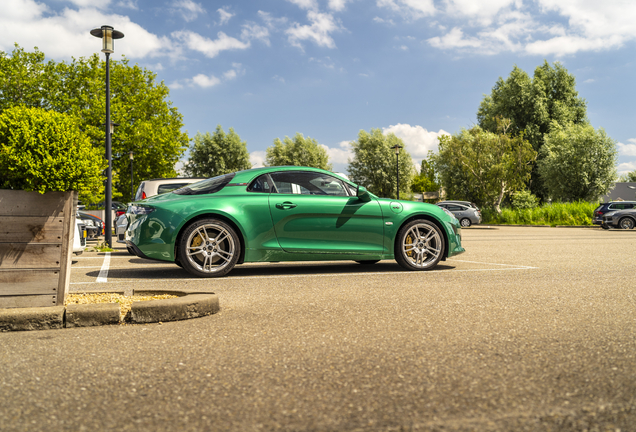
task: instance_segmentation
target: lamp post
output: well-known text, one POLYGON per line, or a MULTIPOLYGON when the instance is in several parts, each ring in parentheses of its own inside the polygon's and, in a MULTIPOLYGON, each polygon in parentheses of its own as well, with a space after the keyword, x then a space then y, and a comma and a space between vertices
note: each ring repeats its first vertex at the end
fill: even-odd
POLYGON ((396 163, 397 169, 396 167, 397 189, 397 197, 398 201, 400 199, 399 190, 399 155, 400 151, 403 147, 397 144, 391 148, 394 149, 396 156, 396 163))
POLYGON ((105 209, 105 243, 112 248, 112 229, 113 225, 112 218, 112 163, 111 132, 114 127, 110 119, 110 86, 109 81, 110 77, 109 70, 109 55, 114 52, 114 40, 123 38, 124 34, 116 30, 111 26, 104 25, 100 28, 94 29, 90 31, 91 35, 102 39, 102 51, 106 57, 106 75, 105 79, 106 85, 106 110, 105 133, 106 137, 105 150, 105 155, 108 164, 106 172, 105 209))
POLYGON ((129 153, 130 160, 131 188, 131 197, 130 202, 134 201, 134 181, 133 166, 134 152, 131 150, 129 153))

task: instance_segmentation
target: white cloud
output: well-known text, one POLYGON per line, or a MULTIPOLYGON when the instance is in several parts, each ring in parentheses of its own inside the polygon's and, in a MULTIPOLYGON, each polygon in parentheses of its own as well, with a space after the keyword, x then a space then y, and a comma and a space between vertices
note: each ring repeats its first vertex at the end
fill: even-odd
POLYGON ((199 74, 192 78, 192 84, 204 88, 212 87, 217 85, 221 83, 220 79, 212 75, 208 76, 209 75, 199 74))
POLYGON ((250 162, 252 163, 252 167, 254 168, 263 167, 266 159, 266 152, 264 151, 254 151, 250 153, 250 162))
POLYGON ((280 30, 287 22, 287 18, 285 17, 278 18, 272 17, 270 13, 261 11, 259 9, 258 13, 259 17, 263 20, 266 26, 271 30, 280 30))
POLYGON ((619 153, 619 154, 627 156, 636 156, 636 139, 633 138, 628 140, 631 144, 624 144, 619 142, 617 145, 619 153))
POLYGON ((331 14, 321 13, 314 11, 309 11, 307 17, 312 25, 301 25, 296 23, 290 28, 286 30, 289 42, 293 45, 302 49, 301 41, 311 40, 319 46, 330 48, 336 48, 335 43, 330 34, 341 29, 340 25, 336 22, 334 18, 331 14))
POLYGON ((29 0, 3 0, 3 10, 0 16, 0 50, 7 52, 13 51, 13 41, 18 41, 23 48, 30 50, 36 46, 50 58, 87 57, 101 50, 101 43, 89 33, 90 29, 100 27, 104 23, 109 23, 125 34, 125 38, 115 41, 115 56, 125 55, 131 58, 138 58, 165 56, 174 56, 179 52, 168 37, 160 37, 147 31, 139 25, 130 21, 129 17, 115 14, 108 14, 94 7, 74 9, 66 7, 59 13, 50 11, 44 4, 29 0))
POLYGON ((329 0, 328 4, 328 8, 334 11, 339 11, 337 12, 344 10, 346 6, 346 3, 352 0, 329 0))
POLYGON ((222 32, 218 32, 216 40, 212 40, 190 31, 179 31, 171 33, 175 39, 183 43, 189 49, 200 52, 210 58, 216 57, 221 51, 230 50, 242 50, 250 47, 249 41, 245 42, 229 36, 222 32))
POLYGON ((298 6, 303 9, 308 9, 312 10, 317 9, 317 4, 316 0, 288 0, 289 2, 294 4, 298 6))
POLYGON ((338 147, 334 148, 321 144, 319 145, 325 149, 329 157, 329 161, 334 164, 341 166, 344 164, 348 164, 348 161, 353 158, 353 155, 350 144, 350 141, 341 141, 338 147))
POLYGON ((241 38, 244 40, 260 40, 270 47, 269 32, 268 28, 258 25, 254 23, 248 22, 242 26, 241 38))
POLYGON ((386 8, 393 12, 401 15, 408 19, 417 19, 434 15, 436 11, 433 0, 377 0, 376 5, 381 8, 386 8))
POLYGON ((427 130, 419 125, 413 126, 406 124, 397 124, 383 129, 383 134, 393 133, 396 137, 401 138, 404 143, 406 148, 415 162, 420 161, 427 156, 429 150, 437 151, 438 143, 438 136, 451 134, 441 129, 437 132, 427 130))
POLYGON ((205 13, 205 9, 198 3, 191 0, 178 0, 173 6, 181 15, 186 22, 190 22, 195 20, 200 14, 205 13))
POLYGON ((216 11, 219 13, 220 17, 219 25, 223 25, 227 23, 234 15, 226 10, 225 8, 220 8, 216 11))
POLYGON ((625 163, 618 164, 617 171, 619 175, 626 174, 635 170, 636 170, 636 162, 629 162, 625 163))

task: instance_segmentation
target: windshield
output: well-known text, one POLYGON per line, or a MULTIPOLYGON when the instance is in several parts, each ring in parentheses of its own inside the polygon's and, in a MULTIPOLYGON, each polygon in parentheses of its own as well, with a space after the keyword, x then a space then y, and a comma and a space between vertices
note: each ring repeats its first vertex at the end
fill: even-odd
POLYGON ((181 195, 188 195, 211 194, 215 193, 223 189, 232 179, 235 175, 235 173, 230 173, 224 175, 215 177, 191 184, 176 190, 172 192, 181 195))

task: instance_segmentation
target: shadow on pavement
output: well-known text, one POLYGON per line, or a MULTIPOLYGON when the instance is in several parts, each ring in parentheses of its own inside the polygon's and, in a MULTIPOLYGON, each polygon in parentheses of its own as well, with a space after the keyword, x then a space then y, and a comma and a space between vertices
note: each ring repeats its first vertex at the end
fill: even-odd
MULTIPOLYGON (((340 274, 353 273, 393 273, 406 271, 395 262, 386 261, 372 265, 363 265, 348 262, 338 263, 318 263, 254 265, 250 264, 238 265, 224 279, 230 279, 240 277, 299 275, 316 275, 336 273, 340 274)), ((142 264, 164 264, 165 268, 146 268, 142 267, 121 269, 111 268, 108 274, 108 279, 177 279, 190 278, 194 280, 198 279, 174 264, 150 261, 138 259, 130 261, 142 264)), ((454 265, 440 264, 431 272, 454 269, 454 265)), ((87 276, 95 277, 99 276, 99 271, 86 272, 87 276)))

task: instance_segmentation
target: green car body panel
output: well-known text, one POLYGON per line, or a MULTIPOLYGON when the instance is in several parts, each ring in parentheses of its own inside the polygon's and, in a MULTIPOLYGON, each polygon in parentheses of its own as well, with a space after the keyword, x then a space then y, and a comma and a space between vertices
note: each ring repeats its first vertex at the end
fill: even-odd
MULTIPOLYGON (((250 192, 246 189, 260 174, 288 171, 304 171, 324 173, 342 179, 330 172, 307 167, 266 167, 237 172, 229 184, 216 193, 199 195, 179 195, 171 192, 136 202, 134 206, 151 208, 148 214, 127 214, 129 224, 126 234, 127 243, 137 248, 146 258, 174 262, 180 234, 192 222, 201 218, 214 218, 222 220, 234 227, 240 236, 242 253, 239 262, 313 261, 320 260, 372 260, 393 259, 395 240, 400 227, 414 219, 428 219, 441 228, 446 240, 446 248, 442 259, 464 252, 461 243, 460 223, 437 206, 418 202, 383 199, 369 193, 366 201, 354 196, 312 195, 250 192)), ((355 190, 356 184, 345 181, 355 190)))

